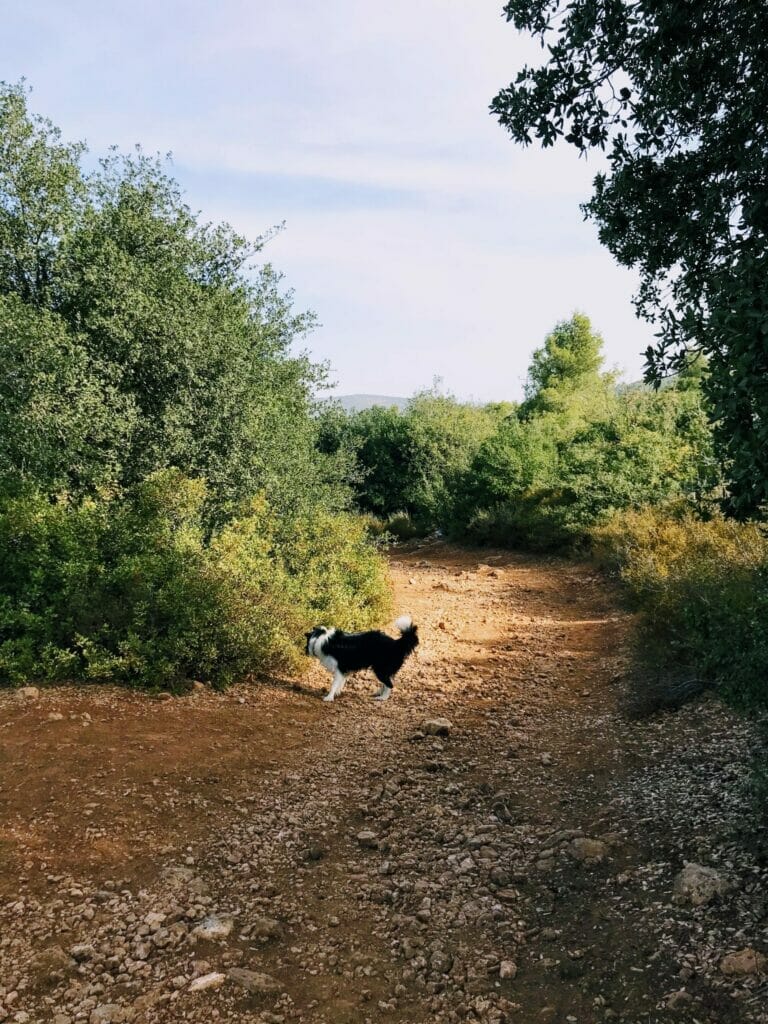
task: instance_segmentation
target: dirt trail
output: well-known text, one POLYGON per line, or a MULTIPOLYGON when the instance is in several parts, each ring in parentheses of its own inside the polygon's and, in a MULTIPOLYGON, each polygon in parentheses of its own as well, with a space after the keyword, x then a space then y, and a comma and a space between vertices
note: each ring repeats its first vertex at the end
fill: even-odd
POLYGON ((392 557, 397 610, 414 615, 423 641, 385 706, 371 702, 374 680, 354 680, 332 706, 318 700, 328 680, 320 668, 300 685, 288 680, 162 701, 118 691, 60 689, 27 699, 0 695, 0 1021, 111 1024, 122 1022, 386 1022, 693 1021, 719 1023, 768 1021, 759 954, 768 950, 766 873, 738 834, 746 814, 743 789, 750 738, 747 728, 711 702, 645 723, 630 723, 617 711, 631 624, 608 585, 587 565, 430 545, 392 557), (686 860, 714 867, 731 886, 727 894, 699 907, 673 902, 673 881, 686 860), (754 973, 723 973, 722 957, 749 946, 758 952, 754 973), (451 720, 450 736, 423 736, 421 722, 440 716, 451 720))

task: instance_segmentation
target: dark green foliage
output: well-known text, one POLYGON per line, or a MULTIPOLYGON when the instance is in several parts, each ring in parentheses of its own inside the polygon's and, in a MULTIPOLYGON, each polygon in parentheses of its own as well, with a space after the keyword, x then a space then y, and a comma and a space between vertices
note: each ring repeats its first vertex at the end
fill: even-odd
POLYGON ((460 482, 480 444, 492 433, 500 419, 513 407, 502 405, 478 407, 460 403, 453 398, 430 391, 416 395, 402 413, 396 408, 376 407, 348 415, 333 406, 323 415, 320 428, 321 446, 326 452, 354 452, 360 469, 353 482, 359 506, 365 511, 385 519, 403 515, 413 531, 423 533, 446 524, 460 482))
POLYGON ((113 483, 119 475, 120 456, 134 429, 135 411, 130 401, 96 366, 86 350, 59 314, 23 302, 18 294, 0 295, 0 494, 18 492, 26 483, 40 483, 52 492, 69 489, 77 493, 93 493, 97 488, 113 483))
POLYGON ((321 451, 335 454, 344 451, 351 452, 356 459, 360 470, 355 476, 356 495, 361 509, 380 517, 386 517, 395 512, 407 510, 410 500, 408 491, 410 480, 407 463, 409 448, 408 424, 397 408, 372 407, 349 415, 335 405, 324 411, 320 421, 319 444, 321 451))
POLYGON ((597 148, 606 152, 609 170, 596 176, 594 195, 584 209, 598 222, 601 240, 621 263, 638 269, 642 278, 637 300, 639 312, 659 325, 658 344, 647 351, 648 380, 658 382, 666 372, 681 370, 690 349, 705 354, 710 368, 703 385, 715 431, 715 447, 729 479, 727 510, 742 519, 762 513, 768 502, 768 195, 766 186, 768 95, 768 34, 763 0, 599 2, 595 0, 509 0, 504 11, 516 27, 542 40, 544 64, 526 68, 493 100, 492 109, 517 143, 551 145, 562 138, 582 152, 597 148))
POLYGON ((0 343, 2 350, 0 393, 12 397, 1 414, 0 467, 6 489, 25 484, 84 497, 103 485, 130 487, 161 467, 175 466, 189 475, 206 477, 212 521, 223 522, 242 500, 261 490, 281 509, 312 502, 330 487, 335 504, 345 502, 335 461, 316 457, 312 395, 323 374, 303 357, 292 354, 290 346, 312 326, 312 317, 295 313, 276 273, 267 265, 253 276, 248 269, 261 244, 251 245, 225 226, 200 225, 159 163, 138 153, 130 158, 112 155, 90 176, 80 169, 81 146, 63 147, 51 125, 28 115, 24 91, 5 87, 0 92, 0 273, 0 343), (35 452, 19 451, 18 440, 31 416, 35 427, 35 452))
POLYGON ((50 303, 55 293, 55 277, 60 244, 72 228, 82 208, 85 186, 79 164, 86 147, 80 144, 62 144, 58 129, 47 120, 29 117, 24 88, 8 87, 0 83, 0 294, 16 293, 25 301, 39 306, 50 303))

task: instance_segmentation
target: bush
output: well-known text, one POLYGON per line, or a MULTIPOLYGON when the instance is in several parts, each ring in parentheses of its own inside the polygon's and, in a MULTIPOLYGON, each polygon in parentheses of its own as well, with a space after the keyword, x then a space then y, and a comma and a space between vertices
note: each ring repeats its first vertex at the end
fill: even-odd
POLYGON ((92 499, 74 504, 29 494, 6 501, 0 511, 0 556, 6 569, 6 583, 0 605, 0 683, 13 685, 29 680, 115 680, 142 687, 173 688, 199 677, 218 686, 266 669, 294 666, 300 655, 304 630, 324 619, 356 629, 378 623, 390 604, 384 564, 365 536, 364 526, 349 515, 317 511, 312 515, 278 516, 263 497, 253 500, 241 514, 207 541, 203 528, 206 485, 169 469, 152 475, 125 498, 92 499))
POLYGON ((424 537, 427 531, 425 525, 415 522, 406 512, 393 516, 386 522, 386 530, 388 535, 401 542, 409 541, 418 538, 424 537))
POLYGON ((396 535, 417 536, 445 526, 460 483, 481 443, 493 433, 498 422, 512 407, 500 405, 482 407, 460 402, 433 390, 414 395, 405 409, 375 407, 347 415, 334 405, 325 410, 319 424, 320 453, 331 455, 348 452, 356 458, 358 470, 350 480, 360 510, 389 521, 389 530, 396 535))
POLYGON ((602 372, 602 341, 582 313, 559 324, 533 356, 523 404, 501 403, 477 406, 430 391, 415 396, 404 409, 375 407, 350 415, 334 404, 324 409, 317 424, 320 453, 338 460, 357 460, 357 470, 348 478, 360 508, 387 522, 389 531, 399 538, 439 531, 474 543, 542 550, 572 548, 588 541, 590 529, 623 510, 685 497, 693 506, 706 501, 720 482, 699 384, 704 368, 692 365, 657 392, 641 385, 618 387, 615 374, 602 372))
POLYGON ((641 614, 639 644, 643 661, 676 679, 691 675, 716 686, 725 697, 742 708, 755 709, 768 704, 768 634, 764 628, 768 618, 768 538, 760 525, 736 523, 719 517, 704 521, 682 506, 670 509, 650 509, 618 515, 608 524, 594 531, 595 552, 602 564, 618 570, 641 614))
POLYGON ((457 489, 450 531, 476 542, 548 551, 583 544, 594 526, 608 520, 618 511, 663 503, 682 495, 694 502, 713 487, 717 479, 711 456, 711 444, 698 391, 671 386, 658 394, 644 388, 606 391, 606 381, 598 381, 588 394, 569 390, 560 408, 530 415, 526 420, 511 416, 500 424, 496 432, 481 445, 457 489))

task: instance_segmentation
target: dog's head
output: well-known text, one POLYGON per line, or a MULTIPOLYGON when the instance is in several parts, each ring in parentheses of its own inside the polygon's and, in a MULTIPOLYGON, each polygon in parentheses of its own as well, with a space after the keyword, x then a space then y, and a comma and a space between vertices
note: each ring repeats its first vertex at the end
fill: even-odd
POLYGON ((305 634, 306 642, 305 653, 309 656, 316 656, 317 652, 317 647, 316 642, 328 633, 328 629, 323 626, 315 626, 313 629, 305 634))

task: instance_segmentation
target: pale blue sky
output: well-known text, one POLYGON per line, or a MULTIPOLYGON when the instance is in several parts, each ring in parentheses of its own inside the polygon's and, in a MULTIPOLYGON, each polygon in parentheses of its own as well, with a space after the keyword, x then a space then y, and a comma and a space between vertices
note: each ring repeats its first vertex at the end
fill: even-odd
POLYGON ((54 119, 68 139, 84 139, 97 154, 111 144, 173 153, 175 175, 205 219, 225 219, 250 237, 283 220, 287 229, 270 243, 266 254, 296 293, 297 306, 315 309, 322 325, 306 342, 314 357, 332 362, 339 393, 408 394, 441 376, 445 388, 462 397, 484 400, 519 397, 530 355, 556 321, 581 308, 604 335, 608 361, 636 379, 652 332, 635 318, 630 299, 636 278, 615 265, 577 209, 597 168, 565 150, 518 149, 486 111, 493 95, 537 49, 502 21, 500 0, 355 0, 155 0, 68 0, 29 0, 5 7, 0 38, 0 78, 13 82, 24 76, 33 89, 32 108, 54 119))

